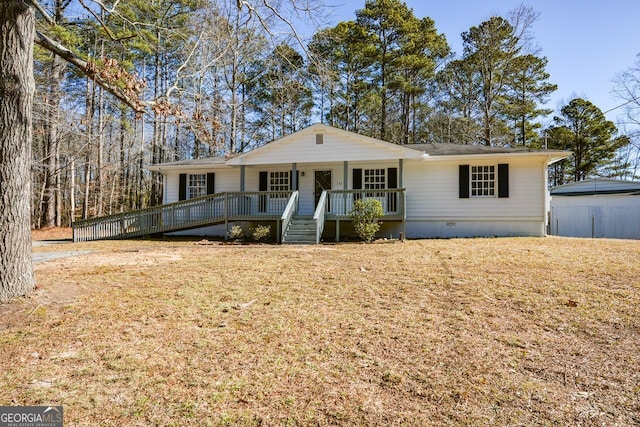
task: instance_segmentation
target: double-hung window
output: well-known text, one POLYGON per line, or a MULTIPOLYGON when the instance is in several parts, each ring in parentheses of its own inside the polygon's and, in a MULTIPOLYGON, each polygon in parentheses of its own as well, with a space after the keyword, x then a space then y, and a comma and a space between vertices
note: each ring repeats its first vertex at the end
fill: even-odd
POLYGON ((288 192, 290 189, 290 175, 288 171, 280 171, 278 172, 270 172, 269 179, 269 190, 272 192, 288 192))
POLYGON ((191 199, 207 195, 207 179, 206 174, 190 174, 188 177, 187 191, 188 199, 191 199))
POLYGON ((495 197, 496 181, 495 165, 486 165, 484 166, 471 166, 471 177, 470 181, 471 185, 471 197, 495 197))
MULTIPOLYGON (((386 169, 383 168, 379 169, 363 169, 363 190, 378 190, 386 188, 386 169)), ((383 195, 381 193, 377 193, 367 192, 367 197, 380 197, 383 195)))

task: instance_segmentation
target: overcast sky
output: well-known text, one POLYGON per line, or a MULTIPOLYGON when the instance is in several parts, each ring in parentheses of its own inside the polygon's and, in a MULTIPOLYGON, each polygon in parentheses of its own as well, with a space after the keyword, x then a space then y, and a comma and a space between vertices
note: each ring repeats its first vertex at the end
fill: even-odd
MULTIPOLYGON (((433 19, 439 33, 444 33, 450 46, 459 56, 462 52, 461 33, 495 15, 506 16, 508 11, 517 8, 521 3, 532 7, 540 16, 533 29, 538 44, 542 49, 541 54, 548 58, 547 70, 551 75, 550 81, 558 85, 558 89, 547 104, 548 108, 558 109, 576 96, 588 99, 604 112, 623 103, 611 94, 613 87, 612 79, 618 74, 633 66, 640 51, 640 0, 538 0, 530 3, 513 0, 406 0, 417 18, 428 16, 433 19)), ((364 7, 364 0, 326 0, 326 4, 335 6, 332 11, 334 25, 341 21, 355 19, 355 11, 364 7)), ((622 108, 606 114, 608 118, 615 121, 616 116, 622 113, 622 108)))

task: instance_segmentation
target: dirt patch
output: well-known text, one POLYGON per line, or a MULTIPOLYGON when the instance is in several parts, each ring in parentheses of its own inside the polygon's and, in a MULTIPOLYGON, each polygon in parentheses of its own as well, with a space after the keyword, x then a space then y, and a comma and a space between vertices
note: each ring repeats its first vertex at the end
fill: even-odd
POLYGON ((73 236, 73 229, 69 227, 63 228, 54 227, 52 228, 35 229, 31 231, 32 236, 32 240, 40 241, 41 240, 71 240, 73 236))
MULTIPOLYGON (((37 281, 36 290, 30 294, 6 304, 0 304, 0 330, 13 327, 26 325, 35 311, 57 306, 64 306, 74 302, 78 296, 89 294, 98 290, 87 281, 81 280, 64 280, 64 276, 71 277, 78 277, 93 269, 93 275, 100 275, 100 268, 111 267, 141 267, 160 266, 169 262, 176 262, 182 259, 181 255, 155 249, 126 249, 122 251, 108 251, 96 253, 95 251, 69 251, 73 255, 65 256, 54 256, 60 252, 44 253, 54 255, 53 260, 47 260, 34 264, 34 269, 37 281), (48 281, 47 277, 51 273, 61 276, 62 280, 48 281)), ((111 242, 107 247, 118 246, 118 242, 111 242)), ((73 247, 72 244, 65 247, 73 247)))

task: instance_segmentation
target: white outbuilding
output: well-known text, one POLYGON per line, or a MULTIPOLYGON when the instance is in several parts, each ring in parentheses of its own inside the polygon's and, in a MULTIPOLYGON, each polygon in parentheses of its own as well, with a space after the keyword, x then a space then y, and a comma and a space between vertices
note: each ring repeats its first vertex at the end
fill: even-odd
POLYGON ((550 221, 550 234, 555 235, 572 237, 605 238, 640 239, 640 182, 605 179, 590 179, 556 187, 551 190, 550 221))

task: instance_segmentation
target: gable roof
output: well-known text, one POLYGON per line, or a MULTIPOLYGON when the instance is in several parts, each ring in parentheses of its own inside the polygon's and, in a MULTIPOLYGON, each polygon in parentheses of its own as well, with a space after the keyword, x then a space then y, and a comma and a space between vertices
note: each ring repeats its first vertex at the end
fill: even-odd
POLYGON ((403 159, 420 159, 423 154, 404 146, 395 144, 347 131, 323 124, 315 124, 304 129, 264 145, 246 153, 241 154, 227 162, 231 165, 245 165, 287 163, 347 161, 372 160, 403 159), (316 134, 323 134, 323 144, 316 144, 316 134))
POLYGON ((640 194, 640 182, 636 181, 629 181, 609 179, 589 179, 587 180, 575 182, 555 187, 550 191, 551 196, 570 196, 606 194, 640 194))

